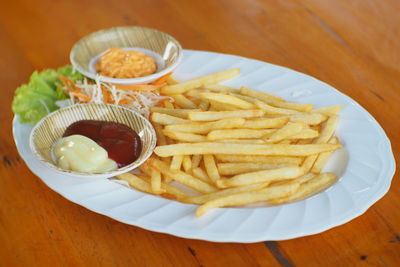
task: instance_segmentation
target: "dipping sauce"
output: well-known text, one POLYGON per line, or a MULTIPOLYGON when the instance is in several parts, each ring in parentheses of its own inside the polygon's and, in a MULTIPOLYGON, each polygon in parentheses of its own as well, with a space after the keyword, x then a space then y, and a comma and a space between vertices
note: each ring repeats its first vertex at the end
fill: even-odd
POLYGON ((70 135, 72 136, 64 137, 57 141, 54 147, 54 153, 57 159, 57 163, 59 167, 68 170, 90 173, 97 172, 102 172, 115 170, 118 168, 116 162, 108 158, 108 152, 91 139, 81 135, 70 135))
POLYGON ((154 58, 142 52, 134 50, 126 50, 119 48, 110 48, 103 54, 95 65, 96 71, 101 75, 114 78, 134 78, 146 76, 152 74, 156 72, 157 68, 156 62, 154 58))
POLYGON ((65 131, 63 137, 74 135, 82 135, 88 137, 94 141, 108 152, 108 157, 116 162, 119 168, 128 165, 136 160, 140 155, 142 148, 141 140, 137 133, 132 129, 124 124, 113 122, 90 120, 82 120, 72 123, 65 131))

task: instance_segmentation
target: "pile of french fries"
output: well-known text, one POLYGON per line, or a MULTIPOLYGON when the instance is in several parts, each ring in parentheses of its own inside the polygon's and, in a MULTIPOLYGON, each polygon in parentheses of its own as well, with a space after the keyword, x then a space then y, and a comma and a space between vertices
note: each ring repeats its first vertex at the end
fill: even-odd
POLYGON ((286 203, 306 198, 334 183, 336 176, 332 173, 321 173, 333 150, 341 148, 338 138, 333 135, 339 118, 337 114, 343 106, 332 106, 316 109, 311 104, 289 103, 278 96, 253 90, 245 87, 238 89, 218 84, 239 74, 239 69, 230 69, 179 83, 172 77, 168 79, 168 85, 161 89, 162 94, 170 97, 172 101, 164 101, 161 105, 151 109, 151 119, 157 134, 157 146, 153 154, 140 168, 140 173, 135 174, 129 173, 119 175, 118 178, 127 181, 130 186, 141 191, 174 199, 186 203, 199 204, 196 215, 201 216, 213 208, 243 205, 258 202, 264 202, 270 205, 286 203), (184 187, 193 189, 194 194, 188 194, 184 187))

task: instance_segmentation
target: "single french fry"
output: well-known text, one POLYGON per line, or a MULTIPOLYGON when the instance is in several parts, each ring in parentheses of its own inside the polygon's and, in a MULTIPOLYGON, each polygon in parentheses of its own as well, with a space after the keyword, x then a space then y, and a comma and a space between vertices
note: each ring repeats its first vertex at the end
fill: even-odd
POLYGON ((299 133, 308 126, 302 123, 289 123, 272 133, 265 141, 268 143, 276 143, 287 138, 299 133))
POLYGON ((268 102, 275 101, 283 102, 284 100, 280 97, 279 96, 263 92, 253 90, 247 87, 242 86, 240 89, 240 94, 247 96, 253 97, 254 98, 259 99, 262 101, 268 102))
POLYGON ((209 92, 211 91, 204 89, 197 88, 195 89, 190 90, 186 92, 185 91, 185 96, 190 97, 188 98, 193 98, 200 99, 201 97, 200 98, 200 93, 209 92))
POLYGON ((242 126, 245 122, 245 120, 241 118, 226 118, 228 119, 223 119, 215 121, 209 122, 194 122, 185 124, 181 124, 167 125, 165 128, 166 130, 192 133, 205 134, 213 130, 220 129, 230 129, 242 126))
POLYGON ((271 169, 280 168, 288 166, 287 164, 279 164, 257 163, 250 163, 246 162, 242 163, 238 162, 240 163, 218 163, 218 170, 221 175, 234 175, 252 172, 263 170, 271 169))
POLYGON ((198 108, 204 111, 207 111, 209 109, 210 103, 208 100, 201 100, 200 105, 199 103, 198 108))
POLYGON ((315 109, 310 112, 323 114, 327 116, 329 116, 336 115, 343 107, 343 105, 333 105, 335 106, 331 106, 315 109))
POLYGON ((169 138, 183 142, 205 142, 208 140, 206 136, 191 133, 183 132, 172 131, 165 129, 163 131, 164 135, 169 137, 169 138))
POLYGON ((171 95, 171 96, 175 101, 175 103, 180 107, 186 109, 196 109, 197 107, 197 105, 192 101, 185 97, 184 95, 180 94, 171 95))
MULTIPOLYGON (((164 100, 166 101, 163 101, 164 105, 164 107, 170 109, 174 109, 174 105, 168 100, 164 100)), ((171 115, 173 114, 168 114, 171 115)))
POLYGON ((158 170, 154 169, 152 169, 151 174, 151 189, 154 194, 160 194, 164 191, 161 188, 161 174, 158 170))
POLYGON ((124 173, 116 176, 117 178, 128 182, 131 187, 143 192, 148 193, 153 193, 150 183, 147 182, 143 180, 137 176, 133 174, 129 173, 124 173))
POLYGON ((257 107, 264 111, 265 111, 266 114, 273 115, 289 115, 297 114, 301 113, 295 110, 280 108, 270 105, 258 100, 255 100, 254 102, 257 107))
POLYGON ((223 85, 217 84, 212 84, 214 85, 209 85, 202 87, 205 89, 216 92, 227 92, 236 93, 240 93, 240 89, 235 88, 223 85))
POLYGON ((215 155, 217 160, 223 162, 237 162, 241 163, 246 162, 250 163, 273 164, 301 165, 303 158, 297 157, 280 157, 274 156, 252 155, 243 155, 217 154, 215 155))
POLYGON ((205 182, 211 184, 209 183, 213 183, 212 182, 205 171, 201 168, 197 167, 192 169, 193 176, 205 182))
POLYGON ((168 165, 161 161, 153 158, 152 160, 151 158, 150 164, 160 172, 182 184, 187 186, 199 192, 204 193, 208 193, 216 191, 215 187, 204 182, 184 172, 180 171, 171 171, 168 165))
POLYGON ((335 132, 335 130, 339 120, 339 116, 337 115, 333 115, 331 116, 330 116, 322 130, 319 136, 315 142, 315 143, 319 144, 323 143, 327 143, 334 134, 335 132))
MULTIPOLYGON (((158 107, 152 106, 154 107, 150 107, 150 111, 154 113, 155 112, 165 114, 172 116, 177 117, 184 119, 188 119, 188 114, 189 112, 198 111, 202 111, 199 109, 176 109, 172 107, 170 108, 166 108, 158 107)), ((166 102, 169 103, 171 102, 166 102)))
POLYGON ((212 200, 207 202, 199 207, 196 211, 196 216, 201 216, 212 209, 228 206, 232 206, 241 205, 263 201, 268 201, 272 199, 278 198, 282 198, 294 193, 299 187, 299 183, 292 183, 290 184, 286 184, 268 187, 266 188, 249 192, 238 193, 218 198, 212 200))
POLYGON ((149 162, 151 159, 152 158, 157 156, 153 155, 141 165, 138 168, 140 171, 141 172, 146 175, 146 176, 151 177, 151 164, 150 166, 149 162))
POLYGON ((169 95, 174 94, 181 94, 192 89, 202 87, 220 82, 234 77, 238 75, 240 71, 238 68, 233 68, 235 69, 226 70, 214 73, 199 77, 193 79, 188 81, 173 85, 169 85, 161 88, 161 93, 169 95))
POLYGON ((289 120, 289 118, 283 117, 280 117, 276 118, 263 118, 246 120, 242 127, 246 129, 256 129, 275 128, 279 128, 286 124, 289 120))
POLYGON ((305 182, 301 184, 297 191, 293 194, 283 197, 274 198, 269 201, 274 204, 279 204, 284 203, 291 202, 303 199, 309 196, 326 188, 333 183, 336 179, 336 175, 332 173, 322 173, 305 182))
POLYGON ((312 144, 313 139, 301 139, 295 140, 297 139, 291 139, 296 142, 294 143, 297 144, 312 144))
POLYGON ((316 176, 314 173, 308 173, 304 175, 294 179, 289 182, 298 182, 300 184, 304 183, 312 179, 316 176))
POLYGON ((228 143, 245 144, 266 144, 264 140, 260 139, 225 139, 223 140, 216 140, 216 142, 223 143, 228 143))
MULTIPOLYGON (((317 138, 312 142, 315 144, 324 144, 328 142, 329 140, 334 134, 339 117, 338 115, 333 115, 329 117, 329 118, 326 122, 320 133, 319 137, 317 138)), ((305 173, 309 172, 313 166, 318 156, 317 154, 313 155, 310 155, 306 158, 302 164, 302 167, 305 173)), ((339 146, 341 145, 337 144, 335 144, 339 146)), ((334 145, 332 144, 327 144, 330 145, 334 145)), ((323 151, 326 152, 328 151, 323 151)))
POLYGON ((269 182, 269 183, 293 179, 302 175, 303 171, 301 167, 285 167, 273 169, 258 171, 236 175, 231 178, 222 178, 217 181, 217 186, 221 188, 242 186, 251 184, 269 182))
MULTIPOLYGON (((179 189, 162 181, 161 182, 161 190, 163 191, 160 196, 164 196, 164 194, 172 195, 174 198, 181 201, 181 199, 185 199, 189 197, 186 193, 179 189)), ((148 183, 151 183, 151 177, 141 177, 137 176, 141 179, 148 183)), ((168 179, 172 180, 171 178, 168 179)), ((151 169, 153 169, 152 167, 151 169)))
POLYGON ((190 123, 190 121, 177 117, 172 116, 167 114, 157 113, 159 112, 153 112, 151 116, 151 120, 156 123, 163 125, 175 124, 179 124, 190 123))
POLYGON ((318 144, 300 145, 268 144, 264 145, 252 144, 240 144, 208 142, 196 143, 191 144, 185 143, 170 145, 156 147, 154 151, 157 156, 166 157, 177 155, 211 154, 228 154, 251 155, 287 156, 306 156, 334 150, 341 148, 340 144, 335 145, 331 144, 318 144))
POLYGON ((166 183, 162 183, 162 187, 165 192, 174 196, 177 200, 185 199, 189 196, 186 193, 179 189, 166 183))
POLYGON ((304 113, 300 114, 292 115, 290 116, 290 120, 291 122, 300 123, 304 123, 310 125, 316 125, 321 123, 327 120, 328 117, 325 115, 318 113, 304 113))
POLYGON ((208 133, 207 138, 207 139, 211 141, 229 139, 239 139, 243 138, 247 139, 256 138, 261 138, 276 131, 277 130, 271 129, 229 129, 227 130, 214 130, 208 133))
POLYGON ((211 155, 207 154, 209 155, 204 155, 203 158, 206 171, 210 180, 214 183, 220 179, 220 176, 214 159, 213 155, 211 155))
POLYGON ((160 146, 167 145, 166 137, 165 136, 162 130, 162 126, 161 125, 157 123, 153 123, 153 126, 155 130, 157 138, 157 145, 160 146))
POLYGON ((245 87, 241 87, 241 91, 240 92, 241 94, 250 96, 258 99, 264 102, 269 105, 271 105, 278 108, 289 109, 298 111, 303 112, 307 112, 312 110, 314 105, 310 104, 292 103, 286 102, 281 98, 274 95, 268 94, 263 92, 255 91, 249 88, 245 87))
POLYGON ((170 165, 170 169, 173 170, 180 170, 181 168, 182 163, 183 159, 184 156, 182 155, 176 155, 172 157, 172 160, 170 165))
POLYGON ((315 130, 310 129, 306 128, 308 129, 304 129, 300 132, 296 134, 289 136, 290 139, 310 139, 315 138, 319 136, 319 132, 315 130))
POLYGON ((201 161, 202 157, 202 155, 193 155, 192 158, 192 167, 193 169, 198 167, 201 161))
POLYGON ((169 76, 166 81, 168 85, 173 85, 181 83, 175 78, 171 76, 169 76))
MULTIPOLYGON (((319 154, 311 170, 312 173, 320 173, 329 159, 330 155, 331 157, 332 152, 325 152, 319 154)), ((337 144, 338 142, 338 138, 336 137, 332 137, 329 141, 328 143, 331 144, 337 144)))
POLYGON ((226 196, 244 192, 253 191, 264 188, 269 184, 267 183, 260 183, 258 184, 254 184, 246 186, 239 187, 233 188, 221 189, 218 191, 211 193, 201 195, 197 196, 191 196, 184 199, 182 201, 186 203, 197 204, 203 204, 214 199, 226 196))
POLYGON ((185 155, 183 158, 183 162, 182 162, 184 170, 186 171, 184 172, 188 172, 190 171, 192 167, 192 163, 191 158, 189 155, 185 155))
POLYGON ((225 104, 231 105, 241 109, 252 109, 256 107, 253 104, 243 100, 237 97, 230 95, 223 94, 219 93, 200 93, 200 97, 204 99, 206 99, 210 101, 215 101, 220 103, 225 104))
POLYGON ((209 100, 210 105, 210 109, 211 108, 216 111, 237 111, 241 109, 237 107, 229 104, 223 103, 217 101, 211 100, 209 100))
POLYGON ((227 118, 254 118, 264 116, 265 112, 261 110, 239 110, 235 111, 213 111, 197 112, 195 111, 188 114, 190 120, 195 121, 212 121, 219 120, 227 118))

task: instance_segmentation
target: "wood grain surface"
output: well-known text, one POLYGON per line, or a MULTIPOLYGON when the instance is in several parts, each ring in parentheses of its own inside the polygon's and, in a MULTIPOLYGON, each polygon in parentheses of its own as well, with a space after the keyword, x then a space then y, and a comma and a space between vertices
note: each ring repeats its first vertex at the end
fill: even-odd
POLYGON ((400 266, 400 198, 398 173, 394 178, 390 192, 363 215, 344 225, 316 235, 286 241, 245 244, 214 243, 184 239, 148 231, 122 224, 72 203, 51 190, 32 174, 18 155, 12 137, 11 127, 13 115, 10 107, 15 88, 28 79, 33 70, 66 65, 71 46, 81 37, 96 30, 119 25, 140 25, 159 29, 176 37, 185 48, 229 53, 261 60, 281 65, 306 73, 330 84, 357 101, 371 113, 383 127, 391 140, 395 157, 399 160, 400 144, 400 15, 400 2, 396 0, 316 0, 301 1, 233 0, 174 1, 150 0, 123 1, 93 0, 15 0, 2 2, 0 10, 0 120, 1 124, 0 141, 0 266, 237 266, 400 266))

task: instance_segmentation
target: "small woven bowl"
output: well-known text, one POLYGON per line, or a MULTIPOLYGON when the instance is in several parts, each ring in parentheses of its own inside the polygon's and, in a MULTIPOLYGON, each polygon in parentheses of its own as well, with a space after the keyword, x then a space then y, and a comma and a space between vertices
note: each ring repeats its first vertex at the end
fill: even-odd
POLYGON ((154 129, 149 121, 135 111, 126 108, 108 104, 101 104, 90 103, 86 104, 78 104, 60 109, 48 115, 39 122, 33 129, 30 135, 30 146, 32 151, 45 166, 60 173, 77 177, 86 178, 108 178, 123 173, 127 172, 141 165, 152 153, 156 144, 156 135, 154 129), (66 128, 73 123, 80 120, 96 120, 116 122, 124 124, 135 130, 141 139, 142 145, 142 150, 138 159, 130 164, 116 170, 112 171, 97 173, 87 173, 61 169, 56 164, 53 159, 52 154, 53 145, 57 139, 61 138, 66 128))
POLYGON ((116 27, 102 30, 89 34, 78 41, 73 47, 70 53, 70 60, 72 64, 79 72, 92 79, 96 79, 97 76, 100 81, 116 84, 145 84, 154 81, 164 75, 175 70, 182 58, 182 48, 178 41, 171 36, 163 32, 153 29, 135 26, 129 26, 125 27, 116 27), (108 49, 115 47, 127 49, 132 49, 143 52, 155 58, 157 65, 157 71, 153 74, 142 77, 119 79, 98 75, 94 67, 101 54, 108 49))

